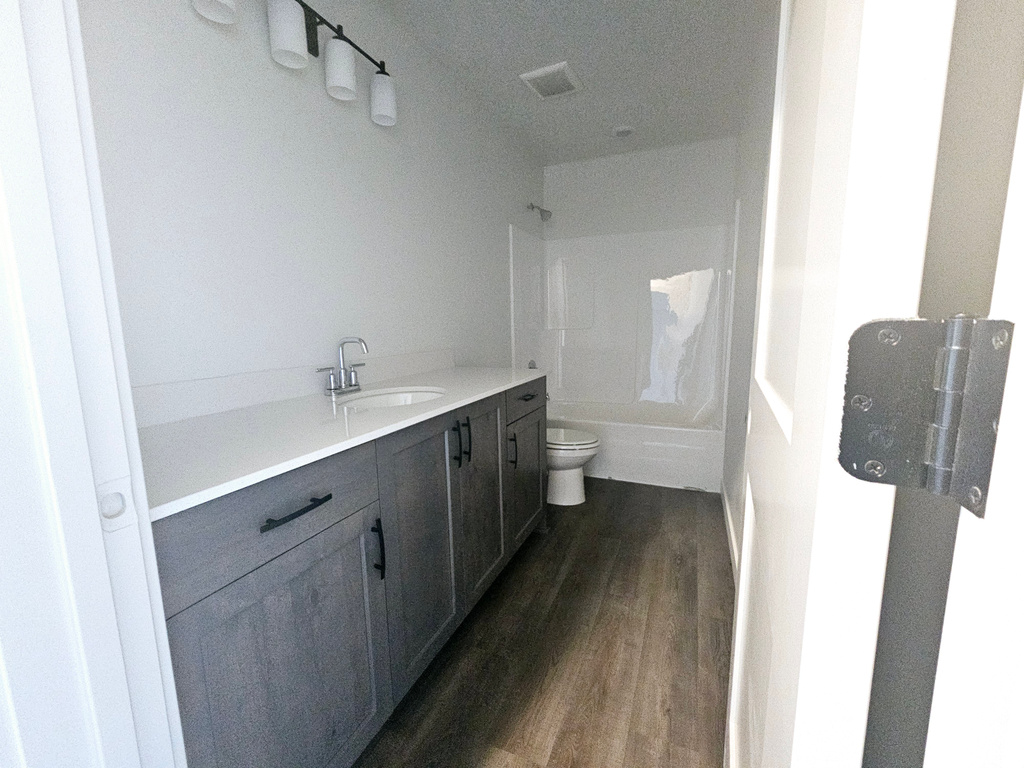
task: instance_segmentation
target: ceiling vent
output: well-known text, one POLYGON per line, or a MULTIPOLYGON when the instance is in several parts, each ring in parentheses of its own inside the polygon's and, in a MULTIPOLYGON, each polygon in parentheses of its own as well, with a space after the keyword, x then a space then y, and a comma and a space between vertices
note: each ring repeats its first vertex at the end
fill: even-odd
POLYGON ((569 70, 567 62, 561 62, 520 75, 521 79, 542 99, 573 93, 581 87, 578 78, 569 70))

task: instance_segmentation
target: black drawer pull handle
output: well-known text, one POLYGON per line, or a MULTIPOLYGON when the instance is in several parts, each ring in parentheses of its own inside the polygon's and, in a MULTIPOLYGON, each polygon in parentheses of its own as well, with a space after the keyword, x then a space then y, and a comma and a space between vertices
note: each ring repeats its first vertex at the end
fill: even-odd
POLYGON ((509 460, 513 467, 517 467, 518 457, 518 451, 517 438, 515 434, 513 434, 508 438, 515 450, 513 457, 509 460))
POLYGON ((332 499, 332 494, 328 493, 326 496, 319 498, 314 497, 310 499, 310 504, 284 517, 277 519, 268 518, 264 524, 259 528, 261 534, 283 525, 311 511, 332 499))
POLYGON ((519 397, 518 399, 525 402, 529 402, 537 397, 536 393, 530 392, 532 393, 527 393, 519 397))
MULTIPOLYGON (((467 416, 465 424, 468 436, 468 442, 467 440, 468 449, 463 453, 466 457, 467 463, 472 461, 472 432, 470 418, 467 416)), ((461 439, 461 430, 460 432, 460 441, 461 439)))
POLYGON ((452 431, 456 432, 459 438, 458 449, 451 458, 457 462, 457 466, 461 468, 462 464, 464 450, 463 449, 462 433, 461 428, 461 424, 458 420, 452 430, 452 431))
POLYGON ((374 563, 374 568, 380 571, 380 578, 384 580, 386 572, 386 557, 384 536, 381 518, 376 518, 376 524, 371 527, 371 531, 377 533, 379 542, 380 552, 380 563, 374 563))

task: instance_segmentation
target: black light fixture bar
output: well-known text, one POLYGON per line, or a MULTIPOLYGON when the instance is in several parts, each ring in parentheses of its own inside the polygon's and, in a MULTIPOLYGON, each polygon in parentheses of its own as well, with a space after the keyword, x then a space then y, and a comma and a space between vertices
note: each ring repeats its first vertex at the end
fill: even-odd
POLYGON ((307 51, 314 57, 319 57, 318 27, 322 25, 333 31, 336 37, 344 41, 374 65, 380 74, 387 74, 384 60, 378 61, 366 51, 344 34, 342 25, 335 26, 303 0, 295 0, 303 9, 305 16, 307 43, 307 51))

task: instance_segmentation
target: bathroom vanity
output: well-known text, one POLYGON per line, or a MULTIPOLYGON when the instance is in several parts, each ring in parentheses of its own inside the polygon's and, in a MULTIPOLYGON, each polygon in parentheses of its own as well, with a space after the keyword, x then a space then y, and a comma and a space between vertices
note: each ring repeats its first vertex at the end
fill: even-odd
POLYGON ((350 766, 544 514, 546 380, 535 371, 456 369, 416 377, 416 382, 445 391, 430 402, 376 408, 345 407, 345 400, 319 396, 263 405, 142 430, 141 438, 153 511, 153 533, 188 766, 344 767, 350 766))

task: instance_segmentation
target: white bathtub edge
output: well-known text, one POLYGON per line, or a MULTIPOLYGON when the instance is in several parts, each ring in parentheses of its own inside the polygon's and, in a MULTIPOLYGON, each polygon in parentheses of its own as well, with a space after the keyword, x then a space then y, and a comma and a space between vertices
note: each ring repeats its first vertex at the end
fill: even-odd
POLYGON ((724 435, 723 430, 707 430, 570 419, 550 419, 547 425, 583 430, 596 434, 602 442, 598 455, 583 469, 587 476, 625 481, 665 487, 694 489, 714 493, 722 492, 724 435))

